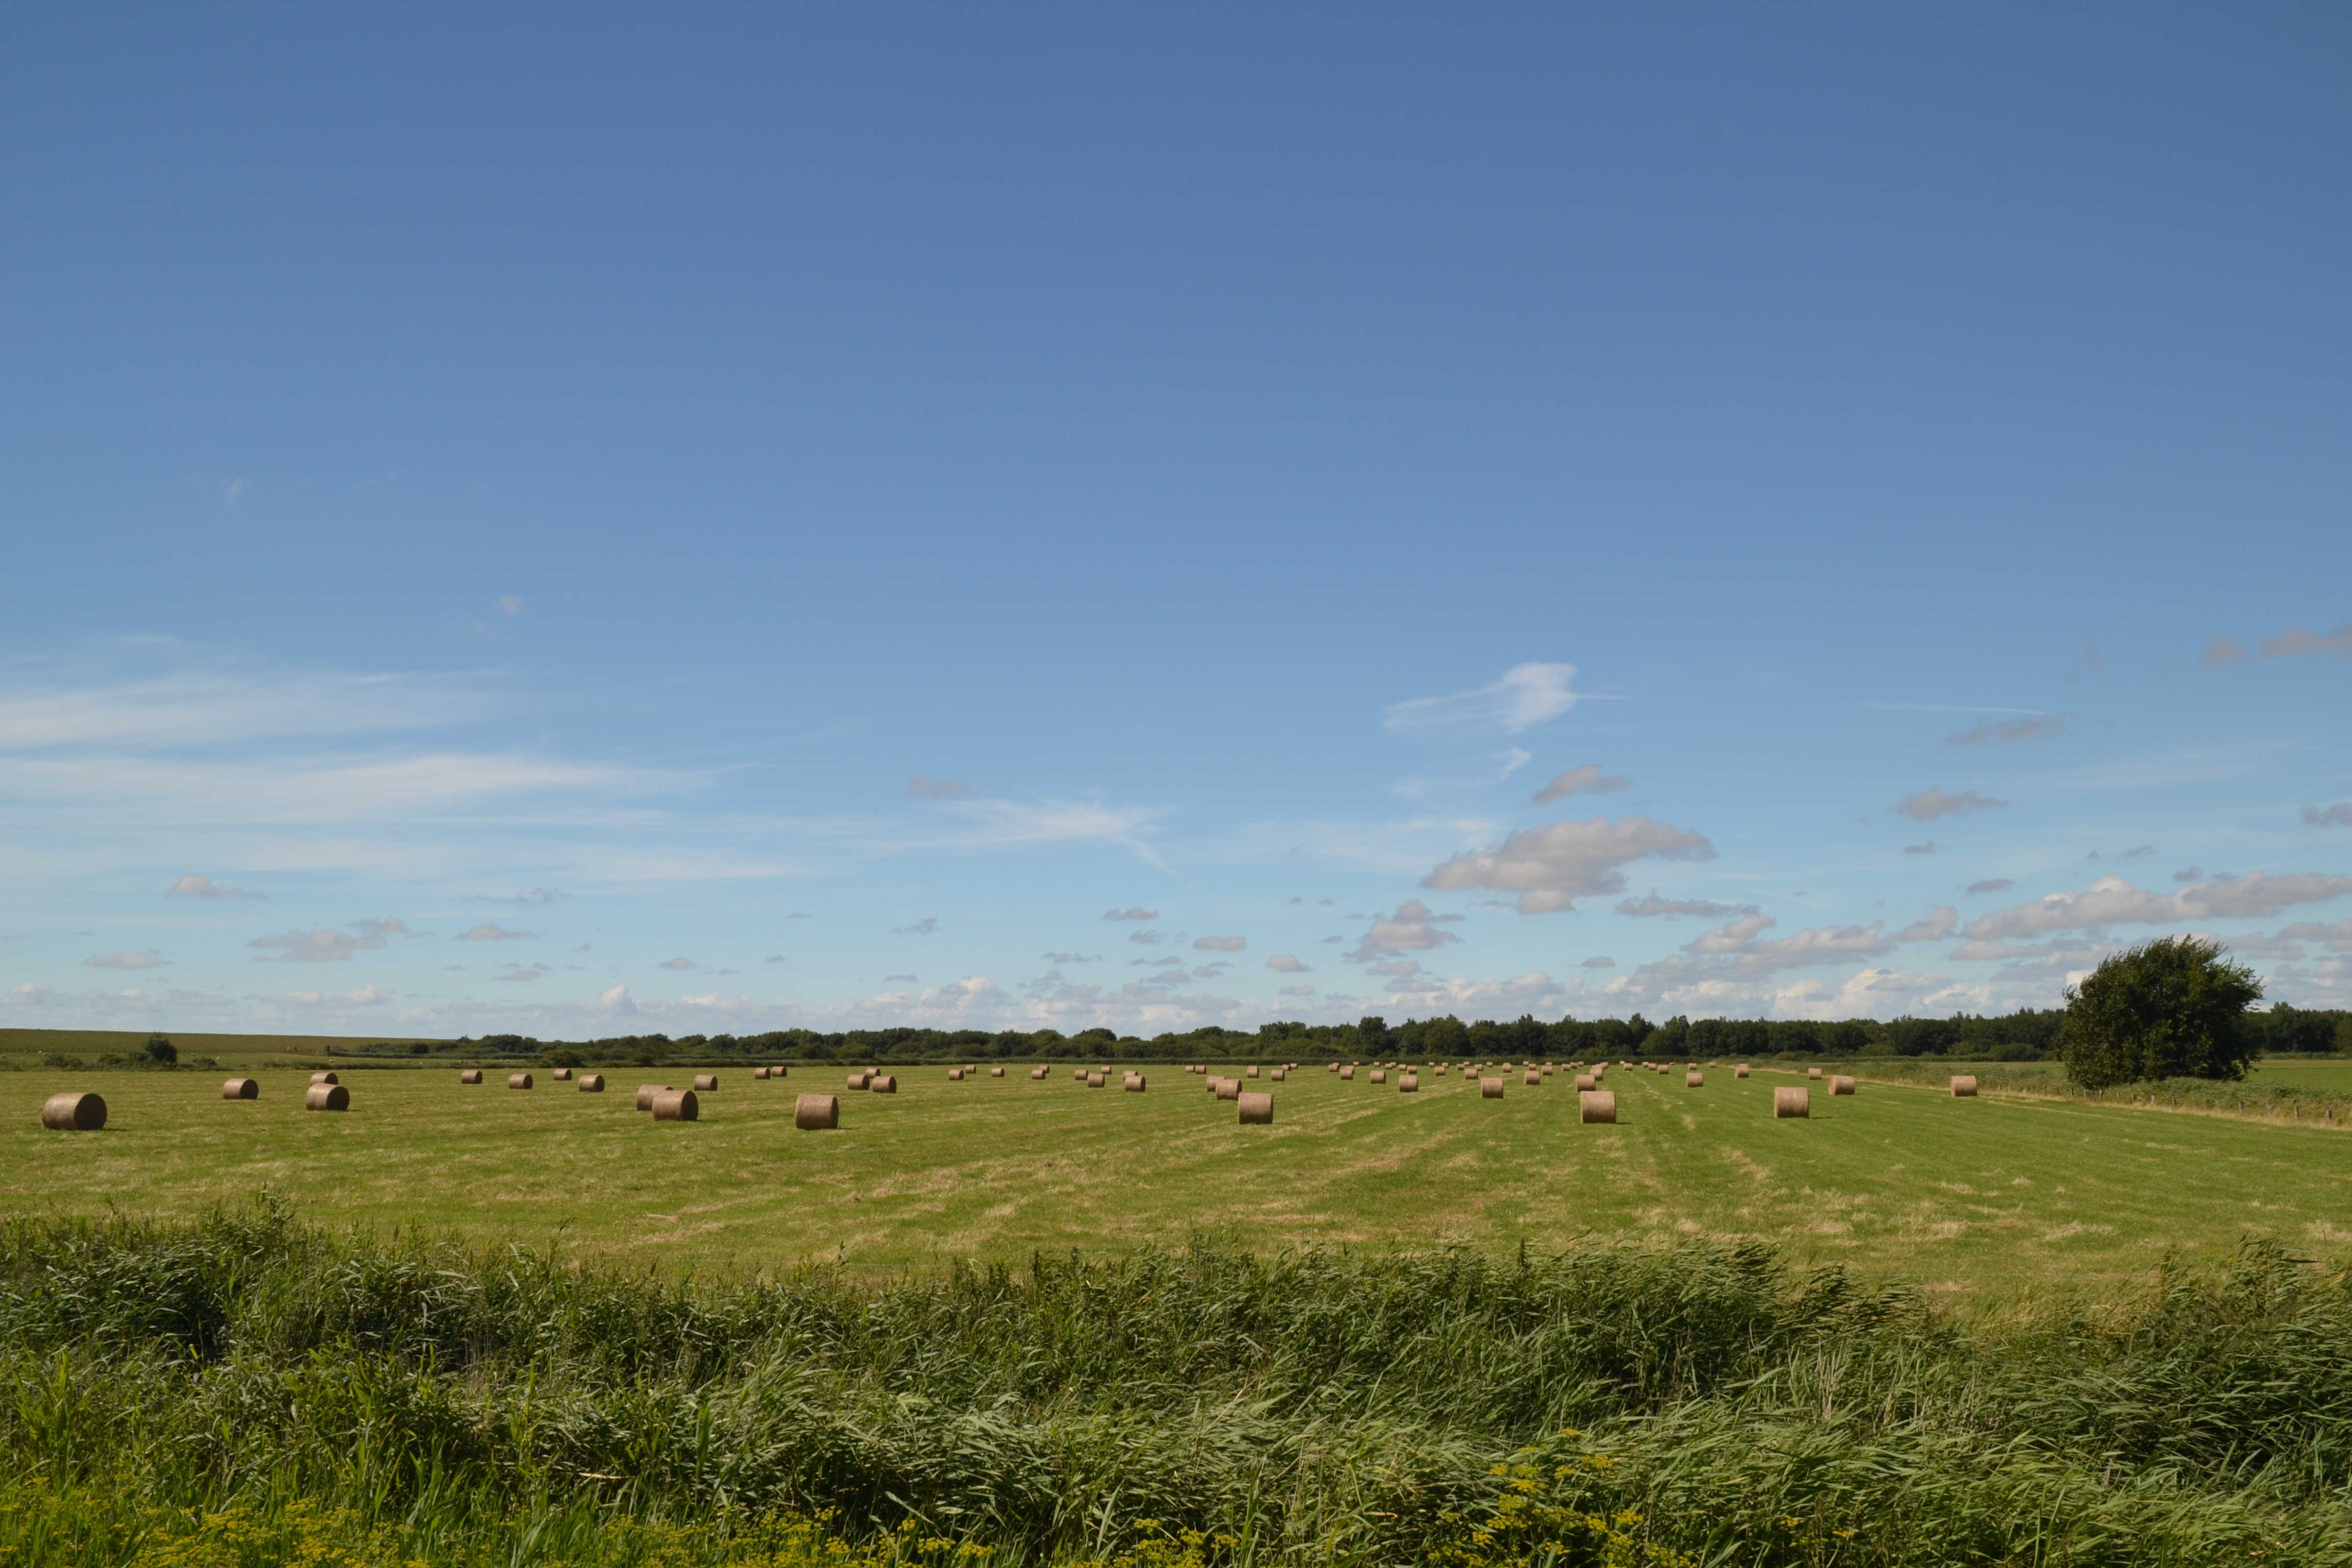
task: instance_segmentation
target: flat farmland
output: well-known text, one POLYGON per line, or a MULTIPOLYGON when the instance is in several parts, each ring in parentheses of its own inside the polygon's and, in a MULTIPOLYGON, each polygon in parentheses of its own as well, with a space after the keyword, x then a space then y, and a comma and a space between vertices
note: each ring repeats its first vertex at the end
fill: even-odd
POLYGON ((657 1123, 633 1110, 635 1074, 596 1096, 539 1075, 536 1089, 459 1086, 455 1069, 351 1070, 347 1114, 304 1112, 301 1072, 263 1070, 258 1101, 223 1102, 214 1076, 25 1072, 0 1078, 0 1208, 21 1214, 185 1215, 271 1192, 316 1222, 428 1228, 675 1271, 758 1273, 818 1261, 865 1274, 1050 1249, 1115 1250, 1203 1234, 1250 1246, 1552 1247, 1580 1237, 1769 1239, 1802 1261, 1834 1261, 1953 1295, 2144 1277, 2168 1251, 2210 1261, 2254 1236, 2321 1258, 2352 1250, 2352 1136, 2332 1130, 2032 1099, 1954 1100, 1938 1089, 1868 1082, 1851 1099, 1814 1089, 1810 1121, 1772 1121, 1769 1091, 1802 1075, 1762 1068, 1744 1083, 1720 1068, 1692 1090, 1680 1076, 1612 1069, 1620 1123, 1581 1126, 1567 1075, 1486 1101, 1459 1075, 1423 1076, 1417 1095, 1310 1068, 1275 1086, 1276 1124, 1247 1128, 1193 1076, 1162 1068, 1143 1095, 1082 1088, 1064 1065, 1041 1082, 1013 1066, 1005 1078, 950 1082, 939 1067, 905 1071, 896 1096, 847 1092, 836 1070, 766 1082, 731 1069, 692 1124, 657 1123), (40 1100, 64 1087, 96 1089, 111 1110, 103 1133, 65 1135, 37 1125, 40 1100), (793 1100, 803 1089, 841 1093, 838 1131, 796 1132, 793 1100))

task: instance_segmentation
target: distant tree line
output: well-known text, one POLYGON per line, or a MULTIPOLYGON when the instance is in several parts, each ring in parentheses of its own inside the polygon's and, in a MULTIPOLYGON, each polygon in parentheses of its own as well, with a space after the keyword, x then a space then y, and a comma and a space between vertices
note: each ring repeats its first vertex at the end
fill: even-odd
MULTIPOLYGON (((2031 1061, 2058 1057, 2063 1008, 1934 1018, 1852 1019, 1835 1022, 1671 1017, 1655 1025, 1638 1013, 1625 1018, 1464 1021, 1451 1015, 1391 1024, 1376 1015, 1345 1026, 1276 1020, 1252 1031, 1213 1026, 1143 1037, 1098 1027, 1067 1035, 1055 1030, 952 1031, 904 1027, 833 1032, 790 1028, 754 1035, 632 1035, 562 1043, 508 1033, 426 1045, 402 1042, 362 1048, 368 1055, 533 1058, 556 1065, 654 1065, 696 1061, 799 1064, 976 1060, 1164 1061, 1391 1058, 1413 1059, 1612 1058, 1634 1055, 1661 1059, 1795 1057, 1949 1057, 1966 1060, 2031 1061)), ((2284 1005, 2242 1017, 2245 1042, 2257 1054, 2352 1053, 2352 1011, 2300 1009, 2284 1005)))

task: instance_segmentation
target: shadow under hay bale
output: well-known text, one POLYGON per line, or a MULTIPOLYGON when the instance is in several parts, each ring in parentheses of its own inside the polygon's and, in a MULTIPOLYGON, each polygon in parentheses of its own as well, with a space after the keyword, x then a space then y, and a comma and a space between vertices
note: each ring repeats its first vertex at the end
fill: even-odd
POLYGON ((797 1129, 805 1131, 835 1130, 838 1126, 838 1097, 827 1094, 804 1093, 798 1096, 795 1103, 794 1124, 797 1129))
POLYGON ((42 1125, 49 1130, 80 1131, 99 1131, 104 1127, 108 1114, 105 1101, 98 1094, 80 1091, 61 1091, 46 1098, 40 1115, 42 1125))

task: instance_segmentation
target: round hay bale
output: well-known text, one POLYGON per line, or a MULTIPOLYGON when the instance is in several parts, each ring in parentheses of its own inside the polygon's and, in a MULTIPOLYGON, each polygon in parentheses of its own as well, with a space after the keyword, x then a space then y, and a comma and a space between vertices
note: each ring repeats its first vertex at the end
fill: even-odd
POLYGON ((1334 1073, 1338 1073, 1341 1070, 1339 1063, 1333 1062, 1328 1065, 1328 1070, 1334 1073))
POLYGON ((671 1092, 670 1086, 646 1084, 638 1086, 635 1095, 635 1109, 640 1111, 651 1110, 654 1100, 662 1094, 671 1092))
POLYGON ((1811 1080, 1819 1080, 1822 1079, 1823 1075, 1822 1069, 1817 1067, 1811 1067, 1807 1069, 1807 1078, 1811 1080))
POLYGON ((1074 1069, 1073 1077, 1074 1080, 1083 1082, 1087 1076, 1089 1070, 1084 1067, 1079 1067, 1074 1069))
POLYGON ((570 1081, 574 1078, 573 1069, 568 1067, 557 1068, 551 1076, 554 1081, 570 1081))
POLYGON ((316 1071, 310 1076, 310 1082, 314 1085, 332 1085, 341 1082, 338 1077, 333 1071, 316 1071))
POLYGON ((699 1074, 693 1078, 692 1086, 694 1092, 714 1092, 719 1087, 719 1081, 716 1074, 699 1074))
POLYGON ((1042 1065, 1032 1069, 1029 1076, 1034 1080, 1042 1080, 1049 1077, 1049 1068, 1042 1065))
POLYGON ((1856 1094, 1856 1079, 1850 1076, 1833 1075, 1829 1079, 1830 1091, 1833 1096, 1851 1096, 1856 1094))
POLYGON ((1339 1068, 1339 1076, 1342 1080, 1351 1080, 1355 1078, 1356 1068, 1352 1064, 1339 1068))
POLYGON ((693 1090, 671 1090, 656 1095, 651 1108, 654 1121, 694 1121, 698 1120, 698 1099, 693 1090))
POLYGON ((795 1103, 794 1122, 796 1129, 806 1131, 835 1130, 838 1128, 838 1097, 827 1094, 804 1093, 798 1096, 795 1103))
POLYGON ((1005 1068, 1000 1066, 991 1068, 991 1077, 1000 1079, 1005 1077, 1005 1068))
POLYGON ((312 1084, 306 1089, 304 1110, 314 1111, 347 1111, 350 1102, 349 1089, 338 1084, 312 1084))
POLYGON ((1242 1093, 1236 1092, 1236 1096, 1239 1123, 1244 1125, 1267 1125, 1273 1122, 1273 1098, 1270 1093, 1257 1092, 1242 1093))
POLYGON ((887 1094, 896 1094, 898 1085, 894 1075, 883 1074, 875 1076, 869 1079, 866 1087, 870 1092, 887 1094))
POLYGON ((509 1075, 508 1086, 510 1090, 527 1090, 534 1088, 532 1075, 527 1072, 520 1072, 509 1075))
POLYGON ((1483 1077, 1479 1079, 1481 1099, 1499 1099, 1504 1097, 1505 1082, 1500 1077, 1483 1077))
POLYGON ((249 1100, 257 1099, 259 1089, 257 1080, 250 1078, 234 1078, 225 1081, 222 1091, 222 1099, 231 1100, 249 1100))
POLYGON ((753 1076, 756 1080, 765 1080, 769 1075, 768 1068, 761 1066, 753 1068, 753 1076))
POLYGON ((46 1098, 41 1112, 41 1122, 45 1128, 60 1131, 97 1131, 103 1128, 108 1115, 105 1101, 98 1094, 79 1091, 61 1091, 46 1098))
POLYGON ((1101 1089, 1107 1086, 1108 1074, 1100 1070, 1087 1073, 1085 1081, 1088 1089, 1101 1089))
POLYGON ((1277 1082, 1286 1081, 1288 1068, 1278 1067, 1269 1072, 1269 1080, 1277 1082))
POLYGON ((864 1070, 849 1074, 845 1086, 852 1090, 863 1090, 866 1089, 871 1075, 864 1070))
POLYGON ((1574 1088, 1580 1092, 1591 1090, 1597 1087, 1599 1080, 1597 1075, 1587 1073, 1579 1073, 1574 1079, 1574 1088))
POLYGON ((1524 1087, 1541 1087, 1542 1076, 1538 1070, 1530 1068, 1523 1072, 1522 1082, 1524 1087))
POLYGON ((1695 1069, 1687 1071, 1685 1076, 1685 1088, 1696 1089, 1704 1087, 1704 1074, 1700 1071, 1695 1069))
POLYGON ((461 1070, 460 1079, 461 1085, 481 1085, 484 1081, 484 1074, 481 1068, 467 1068, 461 1070))
POLYGON ((1799 1087, 1777 1087, 1773 1092, 1772 1114, 1775 1119, 1810 1118, 1810 1089, 1799 1087))
POLYGON ((1245 1068, 1245 1076, 1250 1079, 1257 1079, 1260 1075, 1260 1068, 1259 1065, 1252 1064, 1245 1068))
POLYGON ((964 1077, 963 1069, 960 1068, 950 1068, 947 1075, 948 1080, 951 1082, 961 1082, 964 1077))
POLYGON ((1977 1077, 1971 1075, 1952 1075, 1948 1081, 1949 1092, 1953 1098, 1973 1098, 1978 1096, 1979 1087, 1977 1077))
POLYGON ((601 1093, 605 1090, 606 1085, 604 1075, 594 1073, 582 1074, 578 1080, 578 1087, 581 1092, 594 1093, 601 1093))
POLYGON ((788 1077, 788 1070, 785 1067, 777 1065, 771 1065, 768 1069, 768 1075, 772 1079, 780 1079, 788 1077))
POLYGON ((1387 1080, 1387 1071, 1382 1068, 1373 1068, 1370 1074, 1370 1082, 1373 1084, 1384 1084, 1387 1080))
POLYGON ((1122 1083, 1123 1091, 1139 1093, 1147 1091, 1148 1084, 1145 1076, 1139 1073, 1132 1073, 1126 1076, 1122 1083))
POLYGON ((1579 1115, 1580 1123, 1615 1124, 1617 1121, 1617 1097, 1613 1091, 1595 1089, 1579 1092, 1579 1115))
POLYGON ((1242 1095, 1241 1082, 1237 1079, 1219 1079, 1215 1085, 1215 1097, 1221 1100, 1234 1100, 1242 1095))
POLYGON ((1416 1073, 1407 1072, 1400 1075, 1399 1083, 1400 1093, 1414 1093, 1418 1091, 1419 1079, 1416 1073))
POLYGON ((1735 1066, 1733 1071, 1736 1079, 1744 1079, 1750 1076, 1750 1068, 1748 1064, 1742 1063, 1735 1066))

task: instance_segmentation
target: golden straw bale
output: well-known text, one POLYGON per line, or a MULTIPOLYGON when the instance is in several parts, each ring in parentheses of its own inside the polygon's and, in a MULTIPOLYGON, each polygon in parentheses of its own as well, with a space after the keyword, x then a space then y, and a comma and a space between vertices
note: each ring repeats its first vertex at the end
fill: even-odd
POLYGON ((1580 1091, 1579 1095, 1580 1123, 1614 1124, 1617 1120, 1617 1097, 1613 1091, 1594 1089, 1580 1091))
POLYGON ((1580 1073, 1574 1078, 1574 1087, 1580 1092, 1591 1090, 1597 1087, 1599 1080, 1597 1074, 1580 1073))
POLYGON ((1810 1118, 1810 1090, 1804 1088, 1791 1087, 1780 1087, 1774 1089, 1772 1113, 1775 1119, 1810 1118))
POLYGON ((346 1111, 350 1103, 349 1090, 341 1085, 315 1084, 307 1088, 304 1104, 305 1110, 324 1111, 346 1111))
POLYGON ((1268 1092, 1236 1093, 1238 1121, 1244 1125, 1265 1125, 1273 1122, 1273 1097, 1268 1092))
POLYGON ((1148 1084, 1145 1075, 1139 1073, 1129 1073, 1123 1079, 1122 1085, 1123 1092, 1147 1092, 1148 1084))
POLYGON ((1538 1070, 1530 1068, 1523 1072, 1522 1082, 1524 1087, 1541 1087, 1542 1076, 1538 1070))
POLYGON ((1851 1076, 1832 1075, 1829 1080, 1831 1093, 1834 1096, 1851 1096, 1856 1094, 1856 1079, 1851 1076))
POLYGON ((869 1079, 866 1087, 870 1092, 887 1094, 895 1094, 898 1086, 895 1075, 878 1074, 869 1079))
POLYGON ((1286 1081, 1287 1068, 1277 1067, 1272 1069, 1268 1075, 1271 1081, 1286 1081))
POLYGON ((533 1076, 527 1072, 509 1074, 508 1084, 509 1089, 530 1089, 533 1088, 533 1076))
POLYGON ((849 1075, 845 1086, 852 1090, 863 1090, 867 1088, 871 1074, 863 1070, 849 1075))
POLYGON ((1108 1080, 1106 1072, 1098 1070, 1088 1073, 1085 1079, 1087 1087, 1093 1089, 1100 1089, 1106 1086, 1108 1080))
POLYGON ((1083 1082, 1087 1076, 1089 1069, 1082 1066, 1074 1069, 1073 1077, 1074 1080, 1083 1082))
POLYGON ((1328 1070, 1336 1074, 1341 1071, 1341 1065, 1337 1062, 1331 1062, 1328 1067, 1328 1070))
POLYGON ((698 1120, 698 1099, 693 1090, 672 1090, 656 1096, 651 1108, 652 1119, 656 1121, 694 1121, 698 1120))
POLYGON ((461 1085, 478 1085, 484 1083, 484 1074, 481 1068, 467 1068, 461 1070, 460 1079, 461 1085))
POLYGON ((102 1129, 107 1119, 107 1107, 102 1098, 93 1093, 76 1091, 62 1091, 46 1098, 41 1112, 41 1122, 45 1128, 59 1131, 97 1131, 102 1129))
POLYGON ((1695 1089, 1704 1087, 1704 1074, 1696 1069, 1687 1071, 1685 1076, 1685 1088, 1695 1089))
POLYGON ((838 1129, 838 1097, 827 1094, 803 1093, 796 1098, 794 1122, 796 1129, 808 1131, 838 1129))
POLYGON ((715 1074, 699 1074, 693 1078, 693 1090, 699 1093, 715 1091, 719 1087, 719 1079, 715 1074))
POLYGON ((323 1084, 331 1085, 341 1082, 338 1076, 331 1071, 317 1071, 310 1074, 310 1082, 314 1085, 323 1084))
POLYGON ((753 1074, 755 1080, 764 1080, 769 1077, 768 1069, 764 1065, 754 1068, 753 1074))
POLYGON ((1221 1079, 1216 1083, 1216 1098, 1222 1100, 1232 1100, 1242 1095, 1241 1083, 1239 1079, 1221 1079))
POLYGON ((593 1093, 603 1093, 606 1087, 604 1076, 597 1073, 582 1074, 578 1079, 578 1088, 581 1092, 593 1093))
POLYGON ((248 1100, 257 1099, 259 1087, 257 1079, 249 1078, 236 1078, 226 1080, 223 1086, 222 1099, 233 1100, 248 1100))
POLYGON ((558 1067, 551 1074, 552 1079, 556 1081, 568 1081, 573 1079, 573 1069, 567 1067, 558 1067))
POLYGON ((961 1081, 964 1076, 963 1069, 960 1068, 950 1068, 947 1075, 948 1080, 953 1082, 961 1081))
POLYGON ((1376 1068, 1370 1072, 1369 1081, 1373 1084, 1384 1084, 1387 1080, 1387 1073, 1385 1069, 1376 1068))
POLYGON ((1811 1067, 1807 1069, 1808 1079, 1818 1080, 1822 1079, 1823 1075, 1822 1069, 1818 1067, 1811 1067))
POLYGON ((640 1111, 650 1110, 655 1099, 661 1094, 672 1091, 669 1085, 640 1085, 635 1093, 635 1109, 640 1111))
POLYGON ((1257 1079, 1260 1075, 1260 1068, 1258 1065, 1254 1064, 1248 1066, 1245 1069, 1245 1077, 1252 1079, 1257 1079))
POLYGON ((1748 1064, 1742 1063, 1735 1066, 1734 1070, 1735 1078, 1743 1079, 1750 1077, 1750 1068, 1748 1064))
POLYGON ((1342 1080, 1352 1080, 1357 1071, 1353 1064, 1340 1068, 1339 1076, 1342 1080))
POLYGON ((991 1077, 1000 1079, 1005 1077, 1005 1068, 1000 1065, 991 1068, 991 1077))
POLYGON ((1418 1074, 1409 1071, 1400 1075, 1398 1087, 1401 1093, 1416 1093, 1419 1087, 1418 1074))
POLYGON ((1979 1089, 1978 1080, 1974 1075, 1954 1075, 1949 1078, 1949 1091, 1953 1098, 1977 1098, 1979 1089))
POLYGON ((1049 1077, 1049 1068, 1044 1066, 1037 1066, 1031 1070, 1030 1077, 1033 1080, 1042 1080, 1049 1077))
POLYGON ((768 1069, 769 1076, 772 1079, 786 1078, 789 1072, 785 1067, 778 1065, 771 1065, 768 1069))
POLYGON ((1479 1081, 1482 1099, 1499 1099, 1504 1097, 1505 1083, 1500 1077, 1482 1077, 1479 1081))

